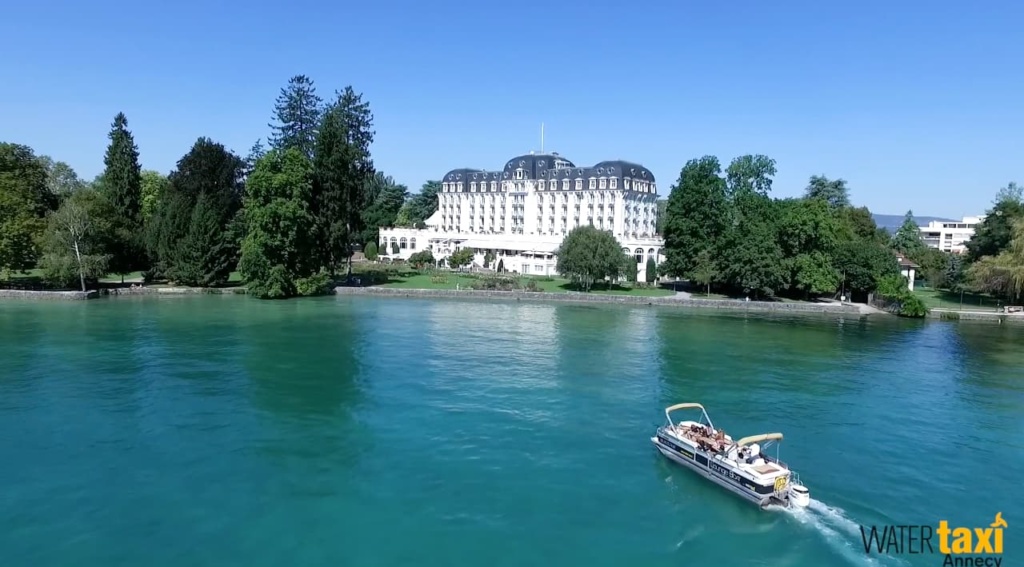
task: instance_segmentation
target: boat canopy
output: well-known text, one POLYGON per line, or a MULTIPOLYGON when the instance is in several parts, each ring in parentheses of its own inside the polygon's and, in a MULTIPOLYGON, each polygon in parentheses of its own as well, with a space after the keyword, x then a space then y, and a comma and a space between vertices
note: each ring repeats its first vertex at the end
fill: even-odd
POLYGON ((665 409, 666 414, 678 410, 683 409, 694 408, 698 408, 704 411, 704 409, 702 405, 698 403, 680 403, 669 407, 665 409))
POLYGON ((783 440, 783 433, 766 433, 764 434, 755 435, 742 438, 734 444, 738 447, 745 446, 754 443, 759 443, 763 441, 774 440, 783 440))
POLYGON ((670 416, 673 411, 684 409, 699 409, 702 414, 702 420, 708 424, 714 430, 714 426, 704 407, 698 403, 680 403, 671 406, 665 409, 665 415, 667 420, 670 425, 674 425, 670 416))

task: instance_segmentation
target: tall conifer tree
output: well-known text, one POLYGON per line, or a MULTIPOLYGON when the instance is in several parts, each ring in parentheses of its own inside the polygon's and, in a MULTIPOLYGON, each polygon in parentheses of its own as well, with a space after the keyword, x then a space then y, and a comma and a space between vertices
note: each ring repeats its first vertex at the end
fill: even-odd
POLYGON ((288 85, 282 89, 275 103, 274 118, 278 124, 269 124, 273 131, 269 141, 271 149, 281 149, 296 148, 309 159, 312 159, 318 130, 323 113, 322 100, 316 93, 314 82, 304 75, 296 75, 290 79, 288 85))
POLYGON ((116 244, 110 266, 112 271, 122 275, 142 267, 144 261, 141 235, 142 216, 141 166, 139 162, 139 153, 125 115, 120 111, 115 118, 108 136, 110 140, 104 159, 105 165, 102 188, 117 215, 118 222, 115 228, 115 238, 116 244))

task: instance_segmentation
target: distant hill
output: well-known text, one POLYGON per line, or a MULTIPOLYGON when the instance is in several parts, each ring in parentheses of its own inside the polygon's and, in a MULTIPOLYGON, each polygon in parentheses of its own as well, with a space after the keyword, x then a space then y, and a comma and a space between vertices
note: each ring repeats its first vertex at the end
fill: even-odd
MULTIPOLYGON (((897 215, 873 214, 874 221, 880 228, 884 228, 892 234, 902 225, 905 215, 897 215)), ((915 216, 914 218, 918 226, 925 226, 932 221, 941 221, 954 222, 959 219, 949 219, 944 217, 924 216, 915 216)))

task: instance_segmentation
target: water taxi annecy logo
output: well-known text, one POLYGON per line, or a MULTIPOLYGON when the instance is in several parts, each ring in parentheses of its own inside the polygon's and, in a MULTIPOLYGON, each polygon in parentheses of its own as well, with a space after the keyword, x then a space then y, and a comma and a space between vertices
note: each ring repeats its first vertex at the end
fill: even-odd
POLYGON ((937 553, 944 555, 943 567, 1000 567, 1002 562, 1004 529, 1008 527, 1000 511, 987 527, 952 527, 947 520, 939 521, 937 528, 927 524, 915 525, 900 525, 872 526, 868 530, 864 526, 860 527, 865 552, 891 555, 937 553))

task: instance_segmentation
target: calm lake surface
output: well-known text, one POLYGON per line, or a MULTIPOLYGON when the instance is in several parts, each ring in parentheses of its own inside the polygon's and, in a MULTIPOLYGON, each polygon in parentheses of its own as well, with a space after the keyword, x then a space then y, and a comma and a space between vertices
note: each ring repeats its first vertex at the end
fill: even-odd
POLYGON ((1008 522, 1004 565, 1018 564, 1024 553, 1024 493, 1024 329, 1007 325, 767 316, 604 306, 353 297, 274 302, 238 297, 122 298, 78 303, 0 303, 0 562, 12 566, 526 566, 720 566, 942 565, 942 556, 866 557, 858 525, 938 523, 986 527, 999 510, 1008 522), (800 473, 815 503, 805 512, 763 511, 660 456, 649 441, 667 406, 684 400, 704 403, 715 422, 735 437, 770 431, 784 431, 780 457, 800 473))

